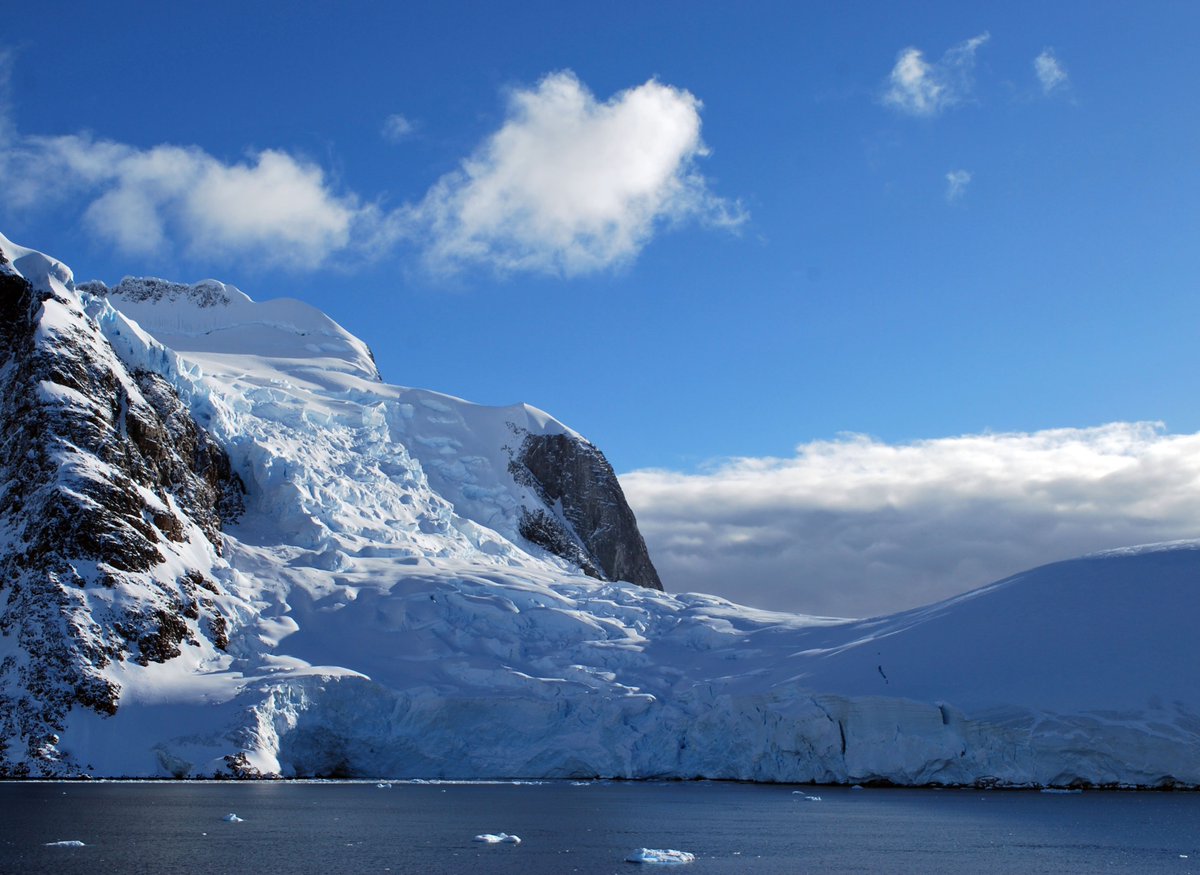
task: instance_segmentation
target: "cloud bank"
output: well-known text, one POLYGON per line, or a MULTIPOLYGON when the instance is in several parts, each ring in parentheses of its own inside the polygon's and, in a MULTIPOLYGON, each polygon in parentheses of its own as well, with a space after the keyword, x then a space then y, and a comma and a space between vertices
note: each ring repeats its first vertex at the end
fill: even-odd
POLYGON ((439 180, 413 214, 418 225, 427 229, 430 264, 444 269, 477 262, 504 270, 523 270, 569 275, 600 270, 632 260, 660 227, 690 220, 729 227, 743 220, 740 208, 713 195, 694 163, 707 152, 701 138, 700 102, 688 92, 651 80, 600 103, 570 71, 547 75, 535 88, 512 91, 506 121, 457 170, 439 180))
POLYGON ((800 445, 792 458, 735 458, 695 475, 645 469, 620 478, 667 589, 711 592, 759 606, 828 615, 867 616, 925 604, 1045 563, 1111 547, 1200 536, 1200 435, 1168 435, 1158 423, 1120 423, 1095 428, 965 436, 896 445, 858 436, 800 445))
POLYGON ((973 86, 973 75, 976 51, 991 37, 986 32, 950 48, 936 64, 926 61, 922 51, 913 47, 906 48, 900 52, 889 76, 882 99, 884 104, 904 114, 920 117, 932 117, 967 100, 973 86))
MULTIPOLYGON (((141 148, 83 133, 53 137, 22 135, 13 126, 6 90, 11 58, 0 54, 0 180, 9 210, 81 205, 78 218, 93 236, 123 252, 142 255, 176 252, 209 262, 235 259, 300 269, 317 267, 340 255, 374 255, 416 246, 430 266, 444 272, 475 265, 503 272, 530 271, 569 275, 612 268, 632 261, 659 229, 687 221, 730 227, 744 219, 739 207, 712 194, 695 161, 707 153, 700 135, 700 102, 688 92, 652 80, 600 103, 571 72, 553 73, 531 88, 512 91, 504 122, 455 171, 436 181, 421 201, 387 212, 355 193, 341 191, 316 163, 279 149, 249 151, 241 161, 225 162, 197 146, 163 145, 141 148)), ((394 142, 412 134, 414 122, 394 114, 383 122, 382 137, 394 142)))

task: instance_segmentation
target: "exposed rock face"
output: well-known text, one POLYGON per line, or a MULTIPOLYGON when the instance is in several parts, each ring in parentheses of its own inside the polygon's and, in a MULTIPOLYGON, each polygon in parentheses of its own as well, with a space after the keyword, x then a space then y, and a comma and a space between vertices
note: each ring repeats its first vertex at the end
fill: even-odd
POLYGON ((232 469, 228 456, 192 418, 173 387, 159 375, 148 371, 134 371, 133 377, 155 416, 146 416, 151 412, 135 406, 126 412, 126 430, 145 466, 144 474, 153 488, 170 491, 192 520, 197 523, 219 554, 221 549, 220 530, 222 521, 237 521, 244 509, 242 496, 246 490, 240 478, 232 469))
POLYGON ((80 291, 99 296, 106 296, 111 293, 133 301, 170 301, 182 297, 189 299, 202 308, 229 304, 231 299, 225 285, 211 279, 192 284, 179 283, 153 277, 126 277, 115 287, 110 289, 101 281, 90 281, 77 286, 80 291))
POLYGON ((219 556, 221 520, 239 510, 241 486, 224 452, 192 421, 172 388, 155 374, 129 374, 79 304, 31 283, 11 269, 0 271, 0 633, 3 637, 0 682, 0 775, 69 773, 74 767, 55 748, 68 711, 78 705, 106 714, 115 713, 121 690, 103 671, 112 661, 129 659, 142 665, 174 658, 200 634, 214 640, 224 636, 225 621, 211 598, 220 588, 200 570, 188 568, 186 555, 219 556))
POLYGON ((536 492, 547 508, 523 512, 520 524, 521 536, 580 567, 587 575, 606 580, 622 580, 660 591, 663 587, 613 469, 601 452, 589 442, 568 434, 526 435, 508 468, 515 479, 536 492))

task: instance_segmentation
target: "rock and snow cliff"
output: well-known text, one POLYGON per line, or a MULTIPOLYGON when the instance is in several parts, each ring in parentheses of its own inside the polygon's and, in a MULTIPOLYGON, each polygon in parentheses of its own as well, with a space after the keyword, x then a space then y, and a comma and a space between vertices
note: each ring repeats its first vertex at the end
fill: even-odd
POLYGON ((437 393, 384 384, 365 345, 318 311, 294 300, 256 303, 235 288, 211 281, 189 286, 148 279, 76 286, 60 262, 0 240, 0 775, 317 775, 415 777, 611 776, 935 783, 1196 785, 1200 781, 1200 647, 1189 629, 1200 605, 1200 542, 1144 548, 1048 566, 928 608, 862 622, 764 613, 701 594, 665 595, 610 467, 596 448, 552 417, 526 405, 490 409, 437 393))

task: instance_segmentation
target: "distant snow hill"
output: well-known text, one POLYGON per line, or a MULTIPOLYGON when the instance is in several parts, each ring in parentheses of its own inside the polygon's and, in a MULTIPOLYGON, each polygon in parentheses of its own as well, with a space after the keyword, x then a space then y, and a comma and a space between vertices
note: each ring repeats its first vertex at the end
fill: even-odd
POLYGON ((438 393, 384 384, 365 345, 323 314, 297 301, 255 302, 231 285, 139 279, 76 285, 64 264, 0 237, 0 776, 29 776, 654 777, 904 784, 1197 786, 1200 782, 1200 541, 1136 548, 1047 566, 924 609, 859 622, 760 612, 709 595, 664 593, 612 470, 598 449, 552 417, 526 405, 489 409, 438 393))

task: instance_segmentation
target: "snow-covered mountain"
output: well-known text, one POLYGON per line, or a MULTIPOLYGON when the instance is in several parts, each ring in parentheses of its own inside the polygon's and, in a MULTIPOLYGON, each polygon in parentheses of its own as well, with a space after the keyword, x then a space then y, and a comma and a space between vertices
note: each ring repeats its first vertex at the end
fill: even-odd
POLYGON ((489 409, 438 393, 384 384, 365 345, 323 314, 297 301, 257 302, 215 280, 188 286, 148 278, 77 285, 61 262, 0 238, 0 775, 309 775, 415 777, 701 777, 781 781, 1024 784, 1200 784, 1200 646, 1190 630, 1200 604, 1200 541, 1136 549, 1044 567, 928 608, 861 622, 759 612, 705 594, 665 594, 611 468, 594 446, 552 417, 526 405, 489 409))

